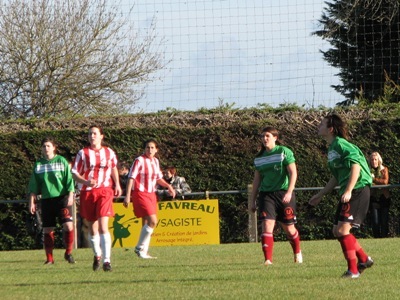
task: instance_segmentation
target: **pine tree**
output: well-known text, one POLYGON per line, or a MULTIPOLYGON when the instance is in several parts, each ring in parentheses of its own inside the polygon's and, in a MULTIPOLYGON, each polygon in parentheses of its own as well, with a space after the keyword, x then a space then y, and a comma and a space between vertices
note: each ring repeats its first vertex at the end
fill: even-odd
POLYGON ((319 22, 323 26, 322 30, 315 31, 314 34, 328 41, 333 47, 326 51, 322 51, 325 60, 331 65, 341 70, 337 74, 343 84, 331 86, 337 91, 348 99, 340 104, 347 105, 353 103, 358 99, 366 103, 371 103, 385 99, 391 102, 400 102, 400 95, 394 95, 389 99, 383 97, 385 84, 400 84, 400 0, 336 0, 331 2, 326 2, 326 7, 319 22))

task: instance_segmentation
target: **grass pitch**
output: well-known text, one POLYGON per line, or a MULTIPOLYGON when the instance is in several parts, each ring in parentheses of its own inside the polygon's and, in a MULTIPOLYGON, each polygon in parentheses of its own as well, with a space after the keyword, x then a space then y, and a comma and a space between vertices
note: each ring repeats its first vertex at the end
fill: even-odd
POLYGON ((302 248, 304 263, 300 265, 294 264, 291 248, 288 242, 276 242, 274 250, 274 264, 265 268, 263 258, 260 243, 163 247, 151 247, 151 254, 159 258, 155 260, 141 260, 134 254, 133 249, 117 248, 112 250, 112 272, 92 271, 93 254, 90 249, 80 249, 73 251, 77 264, 69 265, 63 258, 63 250, 59 249, 55 250, 55 265, 43 265, 45 255, 43 250, 17 251, 0 251, 0 299, 196 299, 352 299, 397 299, 400 274, 400 238, 372 239, 358 240, 364 249, 375 261, 374 267, 366 270, 359 279, 345 279, 339 278, 347 268, 339 243, 335 240, 323 241, 302 241, 302 248))

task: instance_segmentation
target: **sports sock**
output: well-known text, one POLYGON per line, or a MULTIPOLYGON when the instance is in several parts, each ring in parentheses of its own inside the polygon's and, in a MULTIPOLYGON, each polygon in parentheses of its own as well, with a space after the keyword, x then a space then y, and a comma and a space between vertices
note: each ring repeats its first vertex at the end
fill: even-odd
POLYGON ((359 244, 357 240, 355 241, 355 245, 356 255, 357 257, 360 262, 364 263, 368 260, 368 256, 364 251, 360 244, 359 244))
POLYGON ((341 245, 344 256, 347 261, 348 266, 348 270, 354 274, 358 273, 357 263, 356 248, 356 238, 351 234, 349 234, 338 238, 339 241, 341 245))
POLYGON ((44 236, 44 245, 47 261, 52 262, 54 261, 53 257, 54 239, 54 232, 49 232, 51 233, 45 233, 44 236))
POLYGON ((145 253, 148 253, 149 247, 151 241, 151 237, 154 230, 154 228, 151 228, 149 225, 147 229, 146 229, 148 233, 147 237, 144 242, 144 249, 145 253))
POLYGON ((292 247, 294 255, 301 252, 300 243, 300 238, 297 228, 296 231, 294 235, 287 234, 288 241, 289 241, 292 247))
POLYGON ((271 232, 263 232, 261 236, 262 252, 263 250, 265 260, 268 260, 272 262, 273 250, 274 244, 274 240, 273 233, 271 232))
POLYGON ((108 233, 102 234, 100 234, 100 244, 103 255, 103 262, 110 262, 111 254, 111 237, 109 231, 108 233))
POLYGON ((70 230, 72 231, 64 231, 64 236, 63 234, 65 248, 66 250, 65 254, 70 254, 72 253, 74 238, 74 230, 70 230))
POLYGON ((102 255, 102 251, 100 245, 100 236, 101 235, 97 234, 93 236, 89 233, 88 234, 88 238, 90 242, 92 249, 94 253, 94 256, 99 257, 103 256, 102 255))
POLYGON ((152 232, 153 234, 154 229, 149 226, 146 223, 142 228, 140 234, 138 242, 136 246, 136 248, 137 248, 146 253, 147 253, 149 246, 151 238, 152 232))

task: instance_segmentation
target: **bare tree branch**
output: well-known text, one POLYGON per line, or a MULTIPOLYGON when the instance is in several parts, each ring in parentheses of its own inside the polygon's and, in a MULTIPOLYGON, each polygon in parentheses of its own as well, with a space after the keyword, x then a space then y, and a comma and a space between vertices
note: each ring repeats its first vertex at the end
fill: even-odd
POLYGON ((146 83, 155 79, 154 74, 165 66, 160 49, 163 41, 157 41, 154 22, 142 39, 138 29, 133 31, 127 14, 124 18, 116 5, 112 6, 107 0, 0 0, 0 118, 19 118, 34 117, 88 115, 104 113, 111 114, 119 114, 129 111, 137 102, 142 97, 146 83))

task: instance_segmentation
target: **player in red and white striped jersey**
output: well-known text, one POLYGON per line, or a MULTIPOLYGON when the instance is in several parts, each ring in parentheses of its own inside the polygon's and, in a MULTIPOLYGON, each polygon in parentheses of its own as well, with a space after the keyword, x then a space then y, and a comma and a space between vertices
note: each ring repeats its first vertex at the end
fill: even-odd
POLYGON ((128 177, 129 178, 126 190, 126 196, 124 200, 124 206, 128 208, 129 202, 133 202, 133 207, 135 216, 142 219, 142 227, 138 242, 135 248, 135 253, 141 258, 147 259, 154 258, 148 254, 148 250, 152 233, 157 224, 157 207, 156 184, 168 188, 168 191, 173 198, 175 198, 175 191, 171 185, 164 180, 160 167, 159 161, 155 156, 158 151, 158 145, 157 141, 153 139, 149 139, 144 144, 145 151, 144 154, 136 158, 131 167, 128 177))
POLYGON ((89 129, 88 138, 90 146, 84 148, 79 151, 76 157, 72 172, 75 180, 82 185, 80 193, 80 212, 82 217, 88 221, 89 225, 89 239, 95 255, 93 265, 94 272, 100 268, 100 260, 103 256, 103 271, 111 271, 111 237, 108 228, 109 217, 114 216, 113 206, 113 198, 121 196, 121 189, 119 181, 119 176, 117 168, 117 157, 114 151, 110 147, 103 146, 102 142, 104 137, 102 128, 98 126, 91 126, 89 129))

